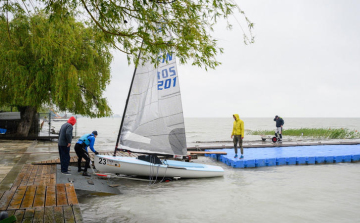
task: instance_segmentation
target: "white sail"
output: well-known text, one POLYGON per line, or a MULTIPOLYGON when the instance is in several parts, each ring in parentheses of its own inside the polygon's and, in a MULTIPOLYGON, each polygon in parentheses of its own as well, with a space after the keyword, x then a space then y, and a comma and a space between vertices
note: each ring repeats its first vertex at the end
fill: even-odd
POLYGON ((149 62, 142 65, 142 61, 140 61, 136 71, 125 115, 120 137, 120 148, 152 151, 154 152, 181 155, 186 155, 187 149, 183 114, 178 73, 176 63, 176 57, 173 52, 172 54, 167 54, 166 59, 160 58, 160 65, 156 68, 149 62))

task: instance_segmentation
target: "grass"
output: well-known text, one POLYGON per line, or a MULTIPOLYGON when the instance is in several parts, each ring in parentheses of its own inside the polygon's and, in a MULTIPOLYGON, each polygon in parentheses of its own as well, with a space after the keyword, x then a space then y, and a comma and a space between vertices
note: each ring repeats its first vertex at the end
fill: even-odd
MULTIPOLYGON (((299 129, 288 129, 283 131, 283 135, 288 136, 293 136, 314 137, 320 138, 339 139, 348 138, 352 139, 356 138, 360 138, 360 133, 356 130, 351 130, 344 128, 333 129, 329 128, 301 128, 299 129)), ((252 131, 250 130, 248 134, 251 135, 274 135, 274 130, 258 130, 252 131)))

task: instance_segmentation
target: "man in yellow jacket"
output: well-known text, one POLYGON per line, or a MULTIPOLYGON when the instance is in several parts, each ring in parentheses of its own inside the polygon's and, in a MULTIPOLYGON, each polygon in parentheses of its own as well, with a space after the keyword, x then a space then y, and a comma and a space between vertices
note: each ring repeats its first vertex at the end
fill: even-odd
POLYGON ((243 153, 243 147, 244 129, 244 122, 240 119, 238 114, 234 114, 233 117, 235 121, 234 120, 232 135, 231 133, 231 138, 233 138, 235 154, 235 157, 233 158, 237 158, 237 144, 239 141, 239 146, 241 150, 241 154, 240 159, 244 158, 243 153))

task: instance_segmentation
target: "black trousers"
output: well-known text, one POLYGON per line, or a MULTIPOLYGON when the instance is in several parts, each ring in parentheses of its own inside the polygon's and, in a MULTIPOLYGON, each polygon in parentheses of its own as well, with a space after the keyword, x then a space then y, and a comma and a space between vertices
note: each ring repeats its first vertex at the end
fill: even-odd
POLYGON ((85 168, 84 167, 84 172, 87 172, 87 168, 91 167, 90 166, 90 157, 88 153, 85 149, 85 145, 84 144, 80 144, 76 143, 74 148, 76 153, 78 157, 78 170, 81 171, 81 161, 83 157, 86 161, 85 168))
POLYGON ((68 172, 68 168, 70 161, 70 147, 62 146, 58 146, 59 153, 61 166, 61 173, 68 172))

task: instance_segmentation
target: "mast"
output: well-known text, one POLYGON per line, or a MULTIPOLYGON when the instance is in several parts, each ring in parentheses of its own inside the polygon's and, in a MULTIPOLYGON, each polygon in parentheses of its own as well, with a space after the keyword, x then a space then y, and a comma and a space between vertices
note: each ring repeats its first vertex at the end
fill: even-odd
POLYGON ((126 101, 125 107, 123 113, 123 114, 119 131, 115 147, 113 156, 116 156, 116 152, 118 149, 119 142, 124 120, 127 109, 128 104, 132 88, 135 77, 135 76, 141 53, 141 50, 143 45, 143 41, 142 41, 140 50, 138 56, 135 68, 133 74, 132 80, 130 86, 128 94, 126 101))

